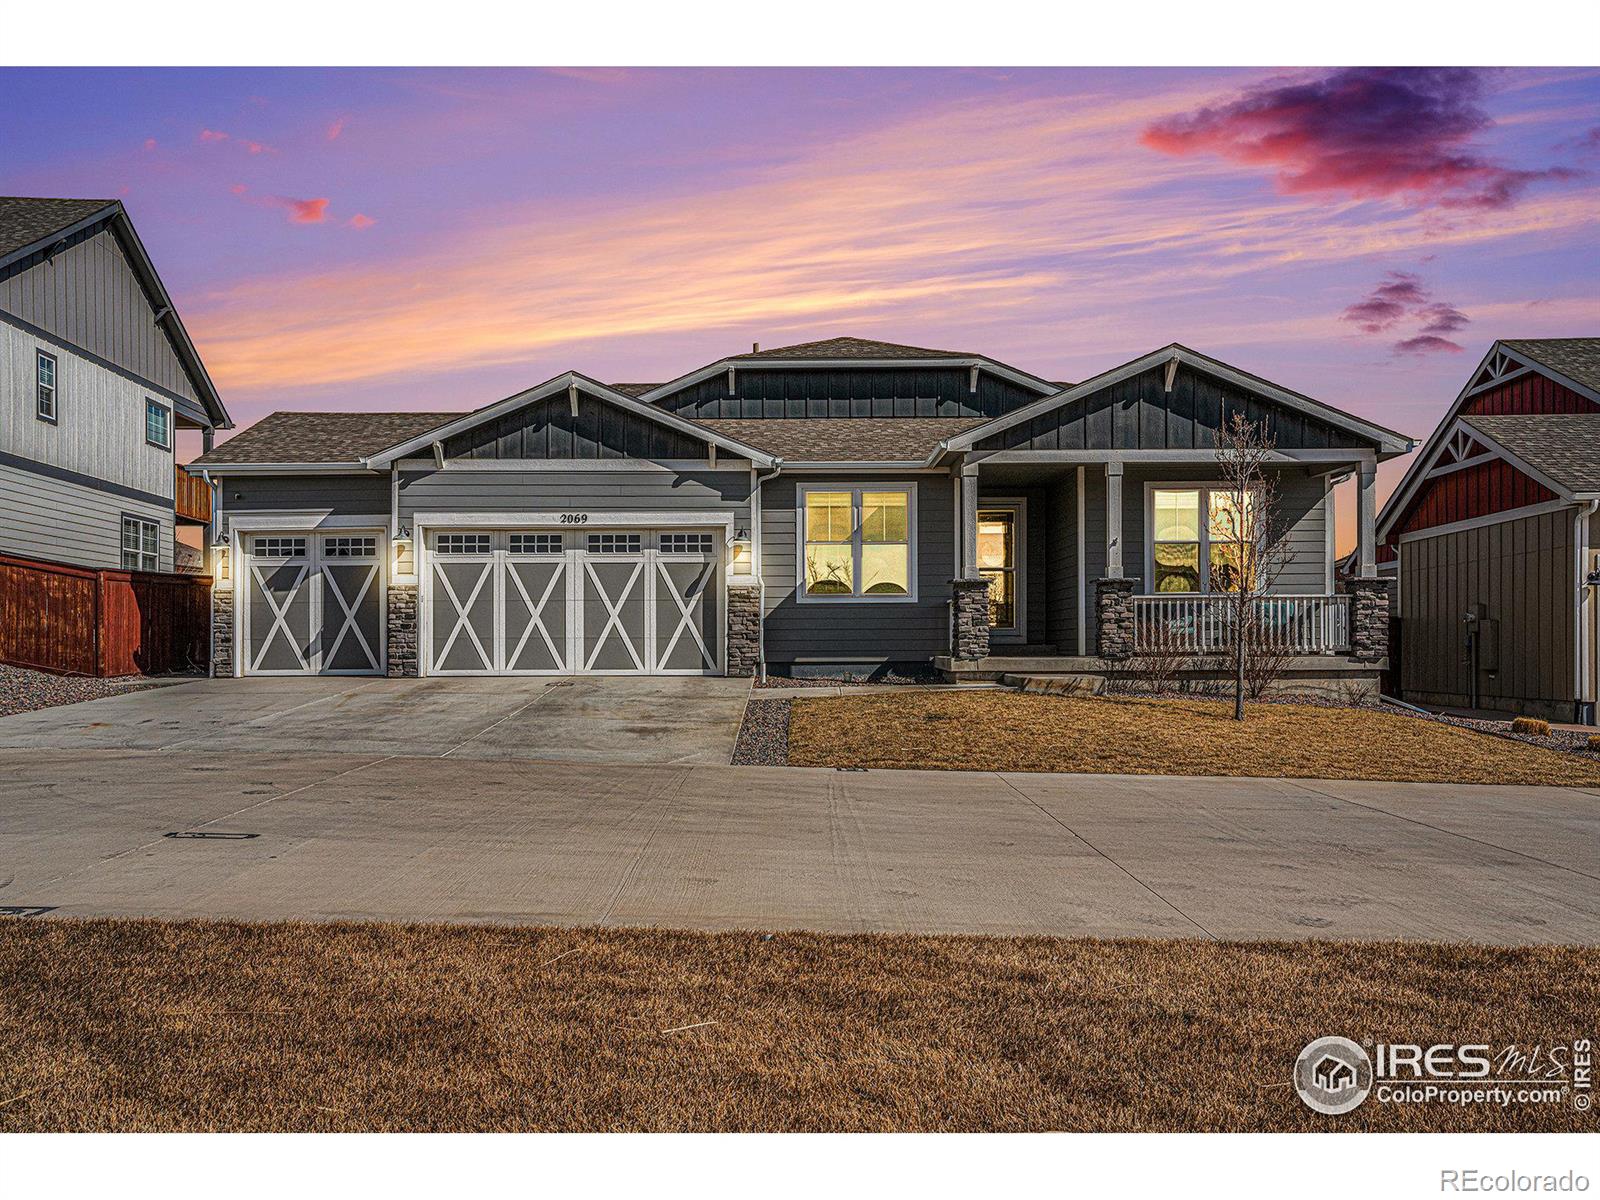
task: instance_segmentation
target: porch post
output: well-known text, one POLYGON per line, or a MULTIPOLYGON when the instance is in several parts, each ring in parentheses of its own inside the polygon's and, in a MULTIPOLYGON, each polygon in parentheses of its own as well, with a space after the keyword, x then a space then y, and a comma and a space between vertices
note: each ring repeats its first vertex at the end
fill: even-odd
POLYGON ((1372 579, 1377 577, 1375 550, 1376 488, 1376 462, 1369 460, 1361 465, 1359 473, 1358 514, 1358 577, 1362 579, 1372 579))
POLYGON ((960 507, 958 556, 956 577, 952 582, 952 612, 951 651, 953 658, 968 661, 986 658, 989 654, 989 610, 988 583, 979 572, 977 564, 978 464, 970 463, 961 466, 959 492, 960 507))
POLYGON ((1124 574, 1122 539, 1122 499, 1123 463, 1109 460, 1105 465, 1106 481, 1106 561, 1105 578, 1122 578, 1124 574))

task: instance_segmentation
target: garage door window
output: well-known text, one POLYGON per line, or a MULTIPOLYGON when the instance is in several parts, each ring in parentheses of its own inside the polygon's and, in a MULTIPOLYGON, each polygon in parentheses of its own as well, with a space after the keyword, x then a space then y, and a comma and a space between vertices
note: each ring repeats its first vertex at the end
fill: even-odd
POLYGON ((364 537, 329 537, 324 540, 323 553, 324 558, 341 558, 370 557, 376 555, 376 538, 369 536, 364 537))
POLYGON ((588 552, 592 554, 633 554, 640 553, 642 549, 642 535, 635 533, 597 533, 588 535, 587 542, 588 552))
POLYGON ((556 533, 538 533, 536 534, 511 534, 509 540, 509 551, 513 554, 558 554, 564 552, 563 535, 556 533))
POLYGON ((803 600, 844 600, 908 601, 915 599, 915 553, 910 531, 914 524, 914 488, 871 488, 837 489, 802 489, 802 554, 803 600))
POLYGON ((713 535, 709 533, 665 533, 660 535, 659 548, 662 553, 709 554, 713 552, 714 544, 713 535))
POLYGON ((306 553, 306 539, 302 537, 291 538, 283 537, 259 537, 254 540, 252 551, 254 557, 268 559, 282 559, 304 557, 306 553))
POLYGON ((479 554, 486 555, 491 552, 491 537, 485 533, 473 534, 443 534, 438 537, 437 552, 444 554, 479 554))

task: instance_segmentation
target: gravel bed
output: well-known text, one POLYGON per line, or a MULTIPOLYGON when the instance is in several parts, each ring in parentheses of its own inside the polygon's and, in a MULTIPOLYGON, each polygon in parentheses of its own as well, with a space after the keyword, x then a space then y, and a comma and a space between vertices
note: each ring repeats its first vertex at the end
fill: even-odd
POLYGON ((67 705, 161 685, 161 681, 139 676, 108 678, 57 675, 0 663, 0 717, 46 708, 67 705))
POLYGON ((1514 732, 1509 720, 1482 719, 1435 713, 1422 714, 1410 713, 1403 709, 1391 708, 1391 710, 1406 715, 1417 716, 1447 724, 1541 747, 1573 754, 1595 761, 1600 761, 1600 750, 1591 749, 1588 744, 1591 733, 1572 730, 1553 729, 1550 735, 1544 737, 1514 732))
POLYGON ((733 765, 758 765, 787 766, 790 705, 789 699, 752 699, 747 704, 732 760, 733 765))

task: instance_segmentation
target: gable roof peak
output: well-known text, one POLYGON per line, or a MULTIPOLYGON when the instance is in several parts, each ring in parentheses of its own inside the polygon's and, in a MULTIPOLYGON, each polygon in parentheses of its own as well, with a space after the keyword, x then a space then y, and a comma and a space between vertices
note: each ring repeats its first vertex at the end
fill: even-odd
POLYGON ((938 358, 967 359, 981 356, 959 351, 932 349, 852 336, 838 336, 830 338, 732 356, 733 360, 790 359, 915 359, 938 358))

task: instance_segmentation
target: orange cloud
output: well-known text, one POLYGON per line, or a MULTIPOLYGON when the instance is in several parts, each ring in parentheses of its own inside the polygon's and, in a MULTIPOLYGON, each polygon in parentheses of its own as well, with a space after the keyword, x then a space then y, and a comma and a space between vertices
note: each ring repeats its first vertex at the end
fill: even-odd
POLYGON ((337 139, 341 134, 348 119, 342 116, 336 119, 327 126, 325 136, 327 141, 332 141, 337 139))
POLYGON ((350 227, 358 230, 362 230, 370 227, 376 223, 375 219, 368 216, 362 213, 356 213, 345 223, 350 227))
POLYGON ((327 210, 330 202, 328 198, 299 199, 288 197, 275 197, 274 201, 288 210, 290 222, 302 224, 323 223, 327 218, 327 210))
POLYGON ((207 128, 203 128, 199 135, 199 141, 204 142, 213 143, 227 141, 231 137, 228 133, 207 128))

